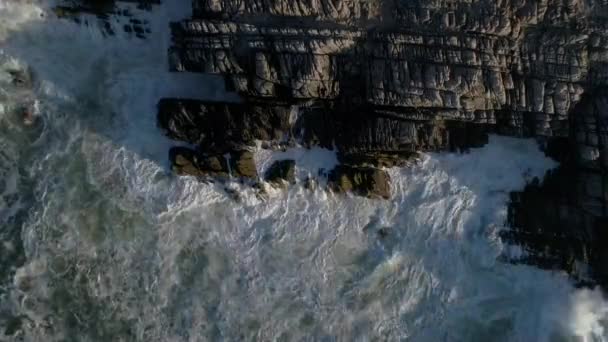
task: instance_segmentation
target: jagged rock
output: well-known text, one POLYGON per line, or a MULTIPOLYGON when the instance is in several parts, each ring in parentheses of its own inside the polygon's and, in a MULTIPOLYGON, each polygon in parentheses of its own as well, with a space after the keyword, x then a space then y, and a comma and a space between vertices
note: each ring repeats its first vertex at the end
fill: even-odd
POLYGON ((380 169, 368 167, 359 167, 347 165, 339 165, 330 172, 329 177, 329 185, 332 190, 339 192, 352 192, 358 195, 369 197, 377 197, 386 199, 390 198, 390 178, 387 172, 380 169))
POLYGON ((270 106, 250 104, 212 103, 194 100, 164 99, 159 102, 158 123, 165 130, 167 135, 172 138, 194 144, 207 151, 220 151, 245 146, 253 146, 256 139, 263 140, 279 140, 289 133, 290 108, 286 106, 270 106))
POLYGON ((256 166, 253 153, 249 151, 236 151, 230 153, 231 176, 234 176, 255 179, 258 177, 256 166))
POLYGON ((7 72, 10 76, 12 85, 20 88, 31 89, 33 86, 33 77, 32 73, 30 69, 21 69, 19 70, 8 70, 7 72))
POLYGON ((231 151, 224 154, 206 154, 200 153, 185 147, 173 147, 170 152, 170 157, 173 171, 181 175, 189 175, 199 177, 207 176, 222 177, 237 177, 253 179, 257 179, 257 171, 252 151, 231 151))
POLYGON ((200 176, 204 173, 196 166, 196 162, 194 159, 194 155, 187 153, 183 153, 184 151, 174 152, 174 155, 172 159, 172 170, 176 173, 180 175, 187 175, 200 176))
POLYGON ((281 161, 276 161, 270 166, 265 175, 265 179, 269 182, 274 184, 295 183, 295 160, 279 160, 281 161))

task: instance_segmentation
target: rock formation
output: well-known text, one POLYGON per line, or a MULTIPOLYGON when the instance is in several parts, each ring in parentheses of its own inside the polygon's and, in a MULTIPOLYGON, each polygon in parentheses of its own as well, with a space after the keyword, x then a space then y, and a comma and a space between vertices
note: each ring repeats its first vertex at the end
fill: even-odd
POLYGON ((269 182, 280 186, 286 184, 295 183, 296 179, 295 170, 295 160, 280 160, 273 163, 267 171, 265 176, 265 180, 269 182))
POLYGON ((174 172, 183 175, 192 175, 200 177, 208 177, 206 176, 227 178, 232 177, 237 177, 253 179, 257 178, 257 171, 252 152, 244 150, 233 150, 224 154, 218 154, 196 153, 188 148, 176 147, 171 149, 170 156, 174 172))
POLYGON ((602 250, 608 229, 608 116, 606 84, 608 80, 608 1, 600 0, 244 0, 193 0, 193 18, 172 24, 173 45, 169 52, 170 70, 222 74, 228 89, 241 95, 242 103, 213 102, 184 99, 163 99, 159 104, 159 124, 170 137, 198 146, 193 150, 180 149, 181 158, 171 158, 178 172, 195 174, 226 171, 218 155, 246 150, 260 140, 337 149, 342 164, 329 173, 329 186, 338 191, 352 191, 361 195, 388 198, 390 194, 388 175, 379 168, 399 165, 419 151, 461 150, 486 144, 488 133, 537 138, 548 154, 560 161, 561 167, 512 196, 508 222, 513 228, 502 236, 521 245, 529 253, 521 260, 552 268, 565 269, 578 277, 583 273, 582 265, 592 266, 591 276, 602 284, 608 282, 607 253, 602 250))
POLYGON ((361 167, 346 165, 340 165, 331 171, 329 178, 331 188, 339 192, 352 192, 358 195, 369 197, 377 197, 386 199, 390 198, 390 186, 388 174, 384 171, 377 168, 367 167, 361 167))
POLYGON ((69 18, 78 23, 89 25, 89 19, 85 18, 81 18, 81 14, 89 14, 94 16, 100 21, 104 33, 108 35, 114 35, 117 29, 121 29, 125 32, 131 34, 137 38, 144 39, 149 32, 150 34, 149 23, 145 20, 141 20, 133 17, 133 14, 127 9, 119 10, 116 5, 117 2, 130 3, 136 4, 138 9, 150 9, 152 5, 159 4, 161 0, 66 0, 62 0, 58 5, 53 8, 54 14, 61 18, 69 18), (122 27, 114 27, 110 20, 110 15, 129 18, 127 22, 120 25, 122 27))

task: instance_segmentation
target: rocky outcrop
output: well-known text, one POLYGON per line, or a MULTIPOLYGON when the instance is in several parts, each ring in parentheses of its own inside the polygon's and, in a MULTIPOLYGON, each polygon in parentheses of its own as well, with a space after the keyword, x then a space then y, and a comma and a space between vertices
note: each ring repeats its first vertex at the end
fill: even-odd
POLYGON ((346 165, 340 165, 331 171, 329 175, 329 184, 331 189, 338 192, 352 192, 358 195, 373 198, 382 198, 386 199, 390 198, 390 176, 384 171, 376 168, 366 167, 361 167, 346 165))
POLYGON ((164 99, 159 102, 159 108, 158 122, 166 131, 167 135, 173 139, 187 142, 199 146, 206 151, 224 151, 241 146, 253 146, 256 140, 282 140, 285 136, 290 134, 290 107, 286 105, 274 105, 250 103, 246 104, 219 103, 205 102, 193 100, 171 99, 164 99))
MULTIPOLYGON (((159 123, 169 137, 198 146, 195 155, 228 153, 254 145, 256 140, 337 149, 341 164, 329 174, 329 184, 335 191, 352 191, 363 196, 390 197, 389 179, 381 168, 402 165, 419 151, 464 150, 486 144, 489 133, 537 138, 549 154, 561 161, 561 167, 519 193, 513 193, 508 222, 513 228, 502 237, 521 245, 528 251, 526 259, 537 264, 580 272, 580 265, 592 265, 596 279, 608 279, 603 265, 608 259, 601 250, 607 223, 606 124, 605 91, 608 81, 608 2, 597 0, 440 0, 397 1, 379 0, 251 0, 193 0, 193 18, 172 24, 173 45, 169 52, 170 70, 221 74, 228 89, 242 96, 241 104, 164 98, 159 104, 159 123)), ((190 162, 196 171, 207 166, 190 162)))
POLYGON ((295 167, 296 164, 294 160, 288 160, 280 160, 273 163, 266 172, 265 176, 265 180, 273 184, 280 186, 284 184, 292 184, 296 182, 295 167))
POLYGON ((222 154, 213 154, 198 152, 188 148, 182 147, 176 147, 171 149, 170 156, 173 171, 181 175, 188 175, 198 177, 215 177, 226 178, 237 177, 255 180, 258 176, 256 167, 252 152, 248 151, 233 151, 222 154))

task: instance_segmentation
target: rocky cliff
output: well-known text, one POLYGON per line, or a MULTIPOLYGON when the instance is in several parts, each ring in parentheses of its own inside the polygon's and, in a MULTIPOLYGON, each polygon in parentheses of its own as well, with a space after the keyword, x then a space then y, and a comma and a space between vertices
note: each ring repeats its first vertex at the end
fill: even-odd
MULTIPOLYGON (((223 75, 227 88, 241 95, 242 103, 209 102, 186 99, 162 99, 159 104, 159 124, 170 137, 198 146, 194 149, 173 149, 170 156, 177 171, 202 176, 220 174, 231 166, 221 156, 228 155, 233 163, 245 155, 245 164, 252 162, 244 152, 257 141, 336 148, 342 165, 330 173, 330 188, 339 191, 353 191, 364 196, 390 197, 389 179, 381 167, 399 165, 419 151, 440 150, 461 150, 485 144, 489 133, 536 138, 547 153, 561 163, 560 167, 512 196, 508 224, 513 228, 502 237, 524 247, 526 256, 514 261, 567 270, 581 281, 590 278, 604 284, 608 282, 607 254, 602 247, 608 242, 608 94, 608 0, 213 0, 193 0, 193 18, 172 24, 173 45, 169 52, 170 69, 223 75)), ((238 176, 257 178, 257 174, 246 172, 238 176)))

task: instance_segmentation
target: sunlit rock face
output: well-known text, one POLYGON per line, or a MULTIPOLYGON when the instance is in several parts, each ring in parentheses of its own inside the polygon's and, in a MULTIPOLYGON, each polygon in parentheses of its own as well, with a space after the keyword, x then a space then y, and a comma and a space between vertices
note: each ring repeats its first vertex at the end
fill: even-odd
POLYGON ((586 14, 591 10, 600 15, 603 5, 579 2, 545 1, 420 1, 416 2, 302 1, 194 1, 195 18, 173 25, 175 47, 171 51, 171 67, 175 70, 225 74, 228 85, 243 96, 269 99, 335 101, 369 105, 408 120, 458 120, 487 124, 496 124, 504 130, 531 135, 566 135, 568 111, 587 88, 605 83, 606 77, 602 57, 605 51, 604 18, 586 14))
MULTIPOLYGON (((603 281, 608 273, 598 266, 607 260, 597 242, 603 239, 608 214, 607 125, 604 90, 608 79, 608 3, 594 0, 525 0, 517 1, 473 0, 365 1, 353 0, 287 1, 193 0, 193 18, 172 24, 173 44, 169 51, 170 70, 218 74, 224 78, 227 89, 240 94, 243 103, 236 104, 164 98, 159 105, 159 124, 170 136, 198 146, 189 156, 224 153, 253 146, 256 140, 337 148, 342 163, 348 168, 397 166, 420 151, 461 150, 485 145, 488 133, 537 138, 551 156, 561 162, 560 168, 521 193, 513 194, 509 223, 515 228, 503 237, 524 246, 526 256, 519 259, 550 268, 565 268, 583 280, 584 265, 594 265, 593 277, 603 281)), ((379 185, 384 195, 390 181, 379 185)), ((364 195, 375 191, 354 191, 364 195)))

